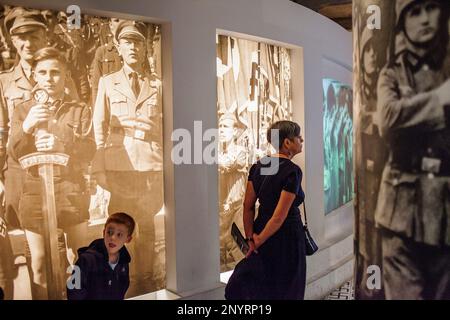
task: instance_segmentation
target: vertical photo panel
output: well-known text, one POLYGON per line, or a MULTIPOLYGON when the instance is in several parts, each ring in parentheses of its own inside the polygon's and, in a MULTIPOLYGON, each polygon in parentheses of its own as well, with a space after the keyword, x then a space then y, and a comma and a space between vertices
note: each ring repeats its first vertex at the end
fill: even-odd
POLYGON ((450 257, 450 89, 450 61, 449 28, 450 2, 442 0, 386 0, 364 1, 353 3, 354 45, 354 76, 355 98, 356 139, 355 148, 356 180, 357 192, 355 204, 355 299, 433 300, 450 299, 450 281, 449 277, 450 257))
POLYGON ((253 163, 265 156, 273 152, 267 138, 267 130, 275 121, 292 119, 292 89, 291 78, 290 49, 268 44, 217 34, 217 103, 219 138, 219 192, 220 236, 220 260, 222 272, 232 270, 235 266, 244 256, 235 242, 231 234, 231 229, 233 222, 243 231, 243 200, 247 181, 248 171, 253 163))
POLYGON ((161 40, 160 25, 139 21, 74 13, 0 5, 0 137, 1 193, 3 205, 0 214, 0 286, 4 289, 6 299, 124 299, 165 288, 165 266, 162 109, 161 40))

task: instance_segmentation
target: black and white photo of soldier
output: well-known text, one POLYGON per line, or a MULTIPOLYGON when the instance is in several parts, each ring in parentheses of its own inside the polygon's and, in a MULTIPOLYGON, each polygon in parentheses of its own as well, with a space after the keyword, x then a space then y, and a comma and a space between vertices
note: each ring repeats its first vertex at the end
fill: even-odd
MULTIPOLYGON (((376 197, 375 224, 381 237, 381 254, 382 285, 386 299, 450 299, 450 107, 450 73, 449 22, 450 2, 442 0, 398 0, 381 2, 385 9, 394 13, 391 20, 382 27, 389 31, 390 40, 380 37, 372 44, 378 51, 387 53, 387 61, 382 65, 377 82, 376 100, 376 110, 372 116, 384 145, 376 147, 380 150, 379 156, 385 149, 387 156, 380 179, 380 185, 376 197)), ((374 201, 373 195, 366 194, 365 198, 361 197, 357 201, 374 201)), ((357 174, 367 173, 367 167, 358 167, 357 174)), ((370 154, 363 155, 361 163, 367 163, 370 154)), ((361 269, 356 270, 360 277, 368 271, 361 269)), ((359 236, 358 247, 364 245, 359 236)), ((361 33, 367 25, 360 24, 361 33)), ((363 76, 361 71, 358 75, 360 83, 363 76)), ((361 207, 357 207, 357 214, 361 214, 361 207)), ((380 248, 373 248, 372 256, 380 248)), ((364 49, 359 45, 359 53, 364 49)), ((360 104, 359 109, 366 108, 360 104)), ((364 150, 360 143, 358 148, 364 150)))
POLYGON ((382 242, 384 282, 386 297, 390 299, 450 299, 450 279, 449 275, 450 263, 450 130, 449 126, 450 108, 450 84, 449 17, 450 3, 446 1, 426 0, 397 0, 395 4, 396 15, 395 36, 390 44, 388 65, 382 69, 378 83, 378 112, 381 135, 387 143, 390 158, 384 169, 375 216, 377 224, 383 229, 382 242))
POLYGON ((68 25, 68 13, 51 10, 38 10, 1 4, 0 12, 0 164, 2 168, 0 178, 1 211, 0 264, 0 283, 7 299, 45 299, 51 296, 47 284, 48 273, 44 262, 50 253, 43 246, 45 238, 42 232, 43 223, 40 217, 44 211, 41 202, 40 176, 36 174, 37 167, 23 169, 20 159, 36 152, 52 154, 60 152, 70 155, 67 167, 54 166, 55 204, 58 227, 61 270, 56 270, 66 279, 71 275, 64 268, 76 260, 76 251, 100 236, 108 214, 122 206, 138 221, 136 244, 133 248, 132 263, 137 262, 141 268, 131 275, 145 274, 147 278, 134 281, 128 293, 129 297, 162 289, 165 285, 165 273, 162 160, 162 119, 160 51, 160 27, 154 24, 109 17, 94 16, 82 13, 80 27, 68 25), (126 190, 135 190, 134 199, 147 199, 153 206, 139 210, 121 203, 123 199, 116 197, 113 180, 104 181, 97 171, 100 145, 96 141, 94 118, 99 83, 126 66, 125 60, 136 53, 136 42, 129 41, 121 46, 120 42, 134 32, 123 33, 119 42, 116 31, 121 22, 129 28, 139 30, 142 48, 134 68, 138 71, 137 86, 132 82, 116 84, 112 97, 118 96, 120 91, 127 93, 121 101, 107 99, 104 103, 111 104, 118 114, 108 113, 97 119, 111 125, 105 135, 105 147, 113 158, 122 157, 123 163, 133 161, 132 156, 123 152, 130 143, 143 152, 150 144, 155 155, 147 160, 151 169, 143 186, 129 179, 121 185, 126 190), (132 111, 150 120, 142 130, 143 135, 126 136, 126 144, 111 146, 112 140, 128 133, 128 129, 120 133, 114 125, 118 115, 131 128, 138 127, 138 122, 129 117, 132 111), (25 132, 23 125, 38 120, 56 130, 38 140, 36 125, 25 132), (54 98, 50 92, 58 76, 63 78, 62 96, 54 98), (37 89, 44 89, 50 99, 38 109, 35 94, 37 89), (135 101, 128 111, 122 108, 123 101, 131 101, 132 97, 135 101), (50 62, 64 65, 58 75, 50 62), (67 211, 77 218, 67 224, 67 211), (80 163, 77 158, 81 152, 86 156, 80 163), (147 96, 141 101, 136 101, 140 94, 147 96), (139 257, 146 257, 146 263, 139 262, 139 257), (80 115, 72 110, 83 110, 80 115), (37 66, 41 76, 35 74, 37 66), (86 150, 86 140, 90 146, 86 150), (151 193, 147 190, 151 184, 151 193), (53 113, 48 114, 49 107, 53 113))
POLYGON ((370 288, 366 285, 370 275, 367 271, 370 266, 381 266, 381 235, 375 224, 375 212, 382 172, 387 158, 386 144, 380 136, 377 118, 377 87, 378 79, 381 69, 386 63, 386 55, 388 36, 383 30, 371 29, 367 27, 360 28, 360 24, 366 24, 369 17, 367 10, 368 5, 378 5, 383 13, 381 25, 388 26, 391 12, 386 4, 381 1, 376 1, 359 1, 354 4, 354 13, 355 17, 354 24, 355 35, 354 39, 355 79, 355 112, 356 116, 355 137, 355 190, 356 194, 355 209, 355 237, 356 241, 355 254, 355 299, 359 300, 374 299, 384 299, 384 293, 382 288, 370 288))
POLYGON ((115 38, 118 45, 118 51, 123 60, 123 68, 100 78, 94 110, 93 122, 97 151, 93 165, 93 171, 99 184, 111 193, 109 212, 127 212, 136 220, 137 228, 134 242, 131 246, 131 255, 135 262, 131 264, 129 295, 133 296, 143 292, 148 292, 154 288, 153 275, 155 236, 154 218, 163 206, 163 184, 162 138, 162 113, 160 81, 150 73, 146 52, 145 24, 132 21, 121 21, 115 31, 115 38))

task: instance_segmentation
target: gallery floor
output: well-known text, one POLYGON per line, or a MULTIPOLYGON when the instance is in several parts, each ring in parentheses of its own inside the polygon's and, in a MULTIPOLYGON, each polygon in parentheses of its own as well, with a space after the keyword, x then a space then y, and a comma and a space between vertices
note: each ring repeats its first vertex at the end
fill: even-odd
POLYGON ((353 281, 351 280, 347 282, 344 285, 330 293, 326 299, 327 300, 354 300, 354 294, 353 281))
MULTIPOLYGON (((337 288, 326 297, 325 296, 324 300, 354 300, 354 295, 353 282, 354 281, 350 280, 345 283, 339 288, 337 288)), ((185 298, 187 300, 224 300, 224 287, 213 290, 196 295, 185 298)))

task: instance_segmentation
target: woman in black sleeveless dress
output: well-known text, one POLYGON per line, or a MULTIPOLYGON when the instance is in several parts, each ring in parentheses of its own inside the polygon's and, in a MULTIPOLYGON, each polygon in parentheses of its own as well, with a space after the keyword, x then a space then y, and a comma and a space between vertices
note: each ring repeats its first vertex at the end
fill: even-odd
POLYGON ((265 276, 264 291, 268 299, 304 299, 306 272, 305 236, 298 206, 303 202, 305 196, 301 187, 302 175, 301 169, 290 160, 302 150, 303 139, 300 133, 299 125, 290 121, 280 121, 273 124, 269 129, 267 134, 269 141, 279 153, 262 159, 252 166, 250 170, 244 203, 244 229, 250 248, 247 257, 253 254, 258 254, 262 262, 265 276), (258 199, 260 204, 257 217, 255 220, 255 204, 258 199))

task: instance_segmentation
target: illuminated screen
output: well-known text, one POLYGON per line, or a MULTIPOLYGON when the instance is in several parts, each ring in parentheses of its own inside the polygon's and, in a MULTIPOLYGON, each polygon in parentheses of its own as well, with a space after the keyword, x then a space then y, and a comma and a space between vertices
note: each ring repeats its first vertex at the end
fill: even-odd
POLYGON ((324 169, 325 215, 345 204, 353 199, 353 166, 352 143, 353 139, 352 104, 352 89, 351 87, 333 79, 323 79, 323 101, 324 116, 323 120, 324 132, 324 169))

